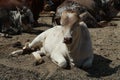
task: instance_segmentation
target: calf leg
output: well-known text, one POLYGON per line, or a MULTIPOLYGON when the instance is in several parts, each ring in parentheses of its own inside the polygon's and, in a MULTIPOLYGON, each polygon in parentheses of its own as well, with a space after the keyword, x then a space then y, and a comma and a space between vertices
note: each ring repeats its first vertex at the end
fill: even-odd
POLYGON ((70 65, 72 61, 72 59, 69 54, 69 51, 67 47, 64 43, 60 43, 59 46, 57 46, 51 54, 50 56, 53 62, 59 66, 59 67, 63 68, 67 68, 69 63, 70 65))
POLYGON ((49 32, 48 31, 44 31, 46 32, 43 32, 36 37, 29 45, 29 48, 33 48, 37 46, 40 46, 43 41, 44 43, 44 41, 46 37, 49 32))
POLYGON ((41 64, 43 61, 42 57, 40 56, 44 54, 42 51, 36 51, 32 53, 35 58, 36 62, 35 60, 35 65, 41 64))
POLYGON ((67 61, 66 60, 62 54, 54 53, 56 54, 52 54, 51 57, 52 61, 60 67, 65 68, 67 67, 67 61))

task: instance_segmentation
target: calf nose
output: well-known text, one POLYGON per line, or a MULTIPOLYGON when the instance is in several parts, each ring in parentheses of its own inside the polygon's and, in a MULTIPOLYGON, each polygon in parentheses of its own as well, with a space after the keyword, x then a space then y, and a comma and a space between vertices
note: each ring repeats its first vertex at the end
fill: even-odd
POLYGON ((67 44, 71 44, 72 42, 72 37, 65 37, 64 39, 64 43, 67 44))

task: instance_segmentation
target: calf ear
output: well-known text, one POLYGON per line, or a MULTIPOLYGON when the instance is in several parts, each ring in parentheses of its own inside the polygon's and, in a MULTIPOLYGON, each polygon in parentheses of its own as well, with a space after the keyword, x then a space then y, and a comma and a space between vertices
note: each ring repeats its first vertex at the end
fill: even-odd
POLYGON ((82 21, 80 22, 79 23, 80 26, 84 26, 84 27, 88 28, 85 22, 82 21))

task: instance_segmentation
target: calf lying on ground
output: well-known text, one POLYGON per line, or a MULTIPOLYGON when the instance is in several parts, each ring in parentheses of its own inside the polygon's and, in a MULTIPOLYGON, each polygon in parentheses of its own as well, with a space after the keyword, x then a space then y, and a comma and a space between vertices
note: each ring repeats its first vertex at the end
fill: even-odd
MULTIPOLYGON (((40 50, 35 51, 32 53, 37 61, 41 60, 41 55, 49 55, 49 56, 54 63, 58 65, 58 66, 63 68, 67 67, 68 63, 71 64, 73 64, 78 67, 87 67, 87 68, 92 66, 93 57, 93 53, 92 48, 91 41, 90 37, 89 32, 85 23, 80 21, 79 17, 78 17, 79 15, 73 11, 69 10, 62 12, 61 20, 61 24, 60 26, 56 26, 52 28, 47 30, 36 37, 31 43, 24 47, 24 50, 33 49, 39 46, 42 46, 40 50), (70 62, 67 62, 68 61, 70 62)), ((13 54, 17 53, 15 52, 11 53, 13 54)), ((17 51, 20 52, 22 51, 17 51)))

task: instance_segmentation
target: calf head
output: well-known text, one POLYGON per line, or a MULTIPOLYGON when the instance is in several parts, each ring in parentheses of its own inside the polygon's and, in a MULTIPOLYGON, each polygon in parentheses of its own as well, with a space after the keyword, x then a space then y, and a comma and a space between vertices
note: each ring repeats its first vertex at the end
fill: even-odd
MULTIPOLYGON (((55 14, 54 23, 58 25, 60 24, 60 18, 61 18, 61 15, 63 11, 65 11, 65 10, 71 10, 77 12, 79 14, 83 13, 84 12, 86 11, 86 8, 78 2, 79 0, 65 0, 61 5, 58 6, 56 10, 56 14, 55 14)), ((81 0, 80 1, 81 1, 81 0)))
POLYGON ((65 10, 67 11, 63 11, 61 17, 60 23, 63 27, 64 39, 64 41, 63 42, 67 44, 73 43, 72 42, 72 33, 75 26, 76 28, 76 26, 79 22, 80 18, 79 20, 79 16, 75 11, 69 10, 65 10))

